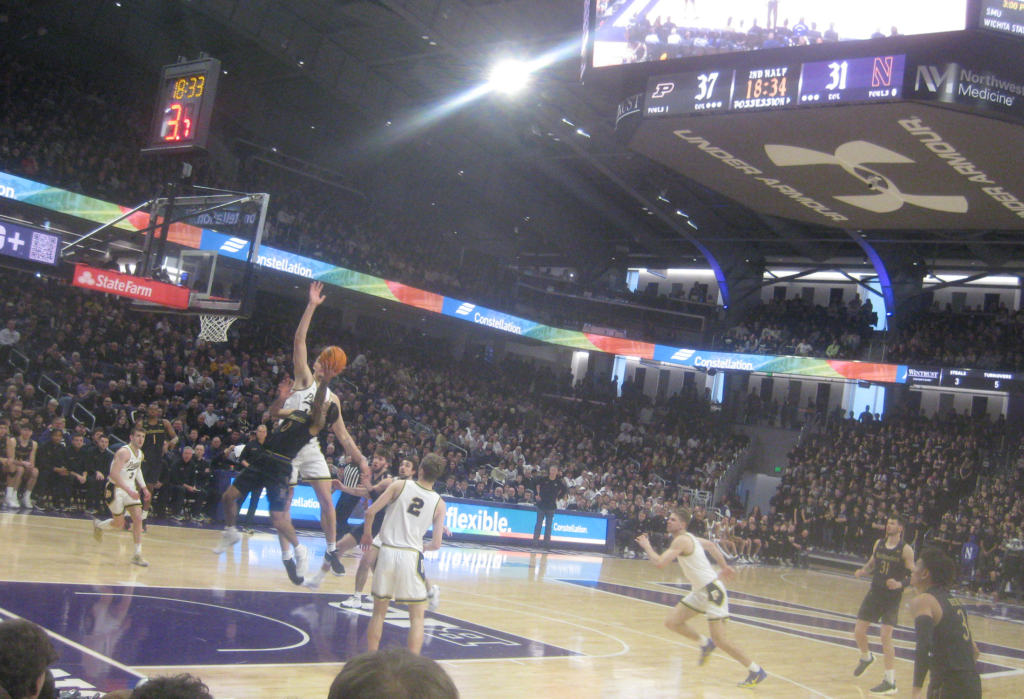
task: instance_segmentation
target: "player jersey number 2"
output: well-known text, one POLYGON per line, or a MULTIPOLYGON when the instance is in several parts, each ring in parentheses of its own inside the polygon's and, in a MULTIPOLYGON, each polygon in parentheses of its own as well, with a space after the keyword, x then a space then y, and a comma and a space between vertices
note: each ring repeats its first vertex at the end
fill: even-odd
POLYGON ((407 508, 407 512, 412 515, 417 517, 420 515, 425 503, 423 499, 416 497, 411 500, 409 505, 407 508))

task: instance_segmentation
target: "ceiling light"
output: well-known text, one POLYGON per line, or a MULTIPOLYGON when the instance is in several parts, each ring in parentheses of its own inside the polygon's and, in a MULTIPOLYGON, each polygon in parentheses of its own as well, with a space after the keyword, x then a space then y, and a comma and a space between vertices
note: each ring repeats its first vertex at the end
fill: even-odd
POLYGON ((520 61, 512 60, 505 60, 498 63, 492 68, 489 80, 490 85, 494 90, 507 93, 513 93, 519 91, 527 85, 531 71, 528 65, 520 61))

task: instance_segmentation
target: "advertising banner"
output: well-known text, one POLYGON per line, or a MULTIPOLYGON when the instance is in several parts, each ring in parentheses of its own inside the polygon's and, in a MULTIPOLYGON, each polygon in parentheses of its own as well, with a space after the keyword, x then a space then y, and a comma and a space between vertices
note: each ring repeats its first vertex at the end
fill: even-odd
POLYGON ((76 264, 72 284, 77 287, 118 295, 134 299, 151 302, 178 309, 188 309, 190 293, 188 288, 183 287, 101 269, 76 264))
MULTIPOLYGON (((453 540, 471 540, 524 545, 530 545, 536 521, 536 508, 511 505, 494 505, 488 502, 445 498, 447 508, 446 525, 451 532, 453 540)), ((615 519, 598 515, 558 511, 555 515, 552 542, 562 547, 596 550, 604 550, 614 543, 615 519)), ((295 487, 291 508, 291 517, 294 522, 319 528, 321 507, 311 486, 300 484, 295 487)), ((269 518, 269 505, 265 493, 261 493, 255 512, 256 516, 269 518)), ((248 510, 250 494, 239 505, 240 514, 248 510)), ((362 517, 351 517, 348 522, 354 526, 362 522, 362 517)), ((341 494, 335 491, 332 496, 335 506, 341 494)))
MULTIPOLYGON (((450 498, 444 498, 447 506, 446 525, 456 539, 463 538, 479 540, 525 544, 531 543, 537 518, 537 510, 533 507, 503 504, 497 505, 488 502, 450 498)), ((565 546, 604 550, 614 543, 615 522, 614 518, 591 514, 557 511, 554 517, 552 542, 565 546)))
MULTIPOLYGON (((682 348, 552 327, 480 306, 267 246, 261 246, 254 260, 259 266, 295 275, 495 329, 512 334, 578 350, 599 352, 665 362, 702 369, 757 371, 813 377, 904 383, 907 374, 896 365, 828 360, 817 358, 734 354, 682 348)), ((0 191, 13 194, 15 198, 90 220, 104 222, 122 214, 122 208, 75 194, 60 195, 60 191, 10 174, 0 173, 0 191)), ((243 260, 248 258, 248 242, 211 230, 176 223, 177 237, 171 241, 184 246, 213 251, 243 260)), ((148 226, 148 214, 143 218, 132 217, 121 225, 138 230, 148 226)), ((152 301, 156 298, 134 296, 152 301)), ((125 277, 139 283, 138 278, 125 277)))
POLYGON ((36 229, 4 222, 0 227, 0 254, 18 259, 52 265, 56 265, 60 254, 62 238, 58 233, 40 231, 36 229))

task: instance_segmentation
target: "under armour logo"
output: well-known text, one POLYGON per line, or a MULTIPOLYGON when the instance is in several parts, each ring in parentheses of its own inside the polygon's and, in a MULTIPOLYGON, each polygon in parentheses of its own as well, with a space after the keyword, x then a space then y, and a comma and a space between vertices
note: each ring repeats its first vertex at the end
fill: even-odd
POLYGON ((656 85, 654 92, 652 94, 652 99, 662 98, 673 91, 675 86, 674 83, 661 83, 656 85))
POLYGON ((837 148, 834 154, 799 147, 780 145, 765 145, 766 154, 776 166, 824 165, 838 165, 865 184, 875 194, 835 196, 836 200, 876 213, 888 213, 898 210, 905 204, 947 213, 967 213, 968 203, 966 197, 959 195, 919 195, 903 193, 890 179, 865 165, 882 163, 889 164, 913 164, 915 161, 891 150, 865 141, 851 141, 843 144, 837 148))
POLYGON ((79 276, 77 280, 80 284, 91 286, 95 285, 95 281, 90 271, 83 271, 79 276))

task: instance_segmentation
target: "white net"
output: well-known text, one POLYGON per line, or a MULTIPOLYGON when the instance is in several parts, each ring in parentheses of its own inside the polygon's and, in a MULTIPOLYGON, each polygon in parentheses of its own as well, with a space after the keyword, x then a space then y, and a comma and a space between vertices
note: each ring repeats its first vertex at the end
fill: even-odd
POLYGON ((200 315, 201 329, 197 338, 208 342, 217 343, 227 342, 228 338, 227 333, 229 327, 238 318, 234 316, 214 315, 200 315))

